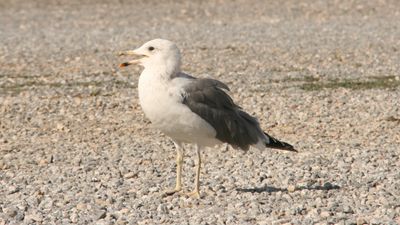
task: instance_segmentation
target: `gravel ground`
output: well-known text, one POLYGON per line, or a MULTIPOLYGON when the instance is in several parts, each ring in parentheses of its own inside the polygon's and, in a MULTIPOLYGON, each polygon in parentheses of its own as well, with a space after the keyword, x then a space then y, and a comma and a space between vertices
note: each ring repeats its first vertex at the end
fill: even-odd
MULTIPOLYGON (((396 0, 366 1, 243 1, 181 2, 159 1, 60 1, 40 0, 34 2, 3 0, 0 4, 0 224, 316 224, 400 224, 400 24, 400 2, 396 0), (205 151, 202 172, 202 198, 198 200, 178 195, 161 198, 162 191, 175 184, 175 154, 172 143, 167 137, 152 129, 138 105, 137 86, 139 68, 117 69, 122 59, 115 56, 116 51, 130 49, 158 36, 172 40, 182 48, 184 60, 183 67, 185 71, 201 77, 211 76, 227 83, 233 91, 232 96, 245 109, 259 118, 262 125, 269 133, 293 144, 301 151, 297 154, 269 150, 261 151, 254 149, 246 153, 222 146, 205 151)), ((194 177, 194 149, 188 146, 184 170, 184 183, 188 191, 192 188, 194 177)))

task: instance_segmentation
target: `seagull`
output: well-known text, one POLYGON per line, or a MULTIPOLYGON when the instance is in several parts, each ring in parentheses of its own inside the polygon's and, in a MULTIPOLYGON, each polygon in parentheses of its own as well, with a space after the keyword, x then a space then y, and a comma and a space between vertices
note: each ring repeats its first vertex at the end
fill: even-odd
POLYGON ((144 68, 139 78, 138 88, 140 105, 145 115, 151 122, 153 126, 171 138, 175 146, 177 155, 176 160, 176 181, 175 188, 166 191, 164 195, 171 195, 182 190, 182 168, 184 157, 184 143, 190 143, 195 144, 197 156, 195 183, 193 191, 186 194, 191 197, 200 198, 200 185, 199 181, 201 165, 201 148, 206 147, 213 147, 219 144, 226 143, 237 149, 248 150, 251 146, 260 149, 270 148, 298 152, 293 146, 287 143, 276 139, 262 130, 257 119, 244 111, 240 106, 236 105, 228 93, 229 89, 227 85, 218 80, 206 78, 196 78, 181 71, 181 54, 178 46, 169 40, 159 39, 154 39, 133 50, 119 52, 119 56, 135 56, 136 59, 120 64, 120 68, 132 65, 139 65, 144 68))

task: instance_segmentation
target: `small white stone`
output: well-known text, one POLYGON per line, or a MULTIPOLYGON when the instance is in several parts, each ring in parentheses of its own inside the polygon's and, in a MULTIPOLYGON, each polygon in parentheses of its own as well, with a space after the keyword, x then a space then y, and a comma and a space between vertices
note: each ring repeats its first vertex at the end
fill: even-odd
POLYGON ((297 188, 293 185, 289 185, 287 188, 288 192, 294 192, 296 189, 297 188))

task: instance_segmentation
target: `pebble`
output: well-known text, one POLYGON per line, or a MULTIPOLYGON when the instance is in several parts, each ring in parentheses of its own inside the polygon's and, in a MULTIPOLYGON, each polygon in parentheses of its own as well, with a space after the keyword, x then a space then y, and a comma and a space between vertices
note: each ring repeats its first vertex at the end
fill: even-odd
POLYGON ((71 213, 70 217, 69 217, 72 223, 77 223, 79 218, 78 215, 79 214, 72 212, 74 213, 71 213))
POLYGON ((346 205, 344 206, 343 207, 343 212, 346 213, 353 213, 354 212, 351 208, 350 206, 346 205))
POLYGON ((98 220, 103 219, 105 218, 107 214, 106 210, 102 209, 100 209, 96 211, 95 214, 95 219, 98 220))
POLYGON ((331 215, 329 211, 322 211, 320 214, 321 217, 326 218, 330 216, 331 215))
POLYGON ((129 223, 127 219, 118 219, 115 223, 115 224, 120 225, 125 225, 129 223))
POLYGON ((13 207, 9 207, 11 208, 7 208, 3 209, 3 212, 9 217, 14 217, 16 216, 18 211, 13 207))
POLYGON ((168 209, 166 205, 165 204, 161 204, 157 207, 157 211, 164 214, 168 214, 168 209))
POLYGON ((288 191, 290 192, 294 192, 296 189, 297 188, 293 185, 289 185, 287 188, 288 191))
POLYGON ((81 210, 85 210, 87 207, 87 205, 83 203, 79 203, 76 205, 76 209, 81 210))
POLYGON ((159 190, 159 188, 157 187, 152 187, 148 189, 150 193, 151 192, 154 193, 154 192, 158 192, 159 190))
POLYGON ((124 175, 125 180, 126 179, 130 179, 133 178, 137 176, 134 172, 130 172, 124 175))
POLYGON ((356 220, 357 225, 361 225, 368 224, 367 220, 361 217, 358 217, 356 220))
POLYGON ((16 222, 23 221, 25 218, 25 214, 22 212, 20 212, 16 215, 15 220, 16 222))
POLYGON ((20 188, 16 186, 10 186, 8 189, 8 194, 14 194, 20 191, 20 188))
MULTIPOLYGON (((319 1, 304 0, 300 6, 290 1, 248 4, 244 1, 221 1, 218 5, 202 2, 153 4, 146 1, 137 1, 134 8, 129 2, 93 4, 81 4, 76 0, 58 2, 43 0, 38 4, 32 1, 2 1, 0 11, 0 38, 2 44, 0 50, 0 224, 254 224, 258 222, 266 224, 399 224, 400 212, 395 198, 400 177, 398 146, 400 96, 399 85, 400 57, 397 39, 399 17, 397 1, 362 1, 340 1, 327 7, 319 1), (202 149, 201 199, 192 199, 180 193, 162 198, 162 191, 175 185, 176 171, 174 144, 167 136, 153 128, 140 106, 137 89, 140 67, 117 68, 119 64, 130 57, 117 57, 114 52, 137 47, 146 41, 159 36, 174 40, 183 52, 182 70, 195 76, 217 78, 226 83, 235 102, 251 115, 257 116, 262 128, 272 136, 292 144, 300 151, 296 154, 272 149, 242 151, 225 146, 202 149)), ((186 145, 182 177, 183 193, 193 189, 195 173, 195 151, 193 145, 186 145)))
POLYGON ((27 220, 31 220, 35 222, 42 222, 43 218, 43 216, 37 212, 35 212, 30 214, 29 214, 25 216, 26 221, 27 220))

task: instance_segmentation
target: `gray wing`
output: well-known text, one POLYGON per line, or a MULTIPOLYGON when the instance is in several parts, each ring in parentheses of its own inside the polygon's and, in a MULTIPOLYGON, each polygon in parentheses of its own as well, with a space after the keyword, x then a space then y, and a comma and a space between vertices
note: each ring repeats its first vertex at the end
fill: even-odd
POLYGON ((216 131, 216 138, 223 142, 228 143, 234 147, 238 147, 244 150, 248 150, 250 146, 258 142, 259 138, 263 137, 263 132, 260 127, 258 121, 253 117, 241 110, 241 108, 235 104, 229 95, 224 90, 229 90, 228 86, 218 80, 210 79, 194 79, 193 81, 184 87, 185 92, 183 96, 183 103, 191 109, 191 111, 195 113, 208 122, 216 131))

